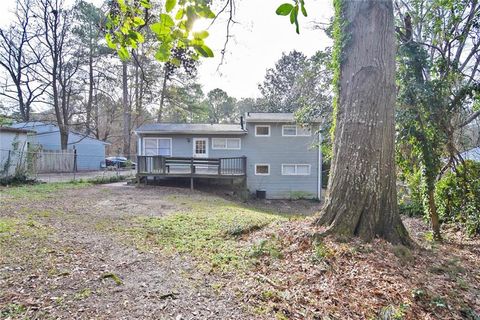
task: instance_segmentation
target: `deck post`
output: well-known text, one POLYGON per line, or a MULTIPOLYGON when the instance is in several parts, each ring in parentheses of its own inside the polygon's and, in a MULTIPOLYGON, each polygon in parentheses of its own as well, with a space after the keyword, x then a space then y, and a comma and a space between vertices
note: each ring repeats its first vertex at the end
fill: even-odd
POLYGON ((192 176, 190 179, 190 190, 193 191, 194 189, 194 179, 192 176))

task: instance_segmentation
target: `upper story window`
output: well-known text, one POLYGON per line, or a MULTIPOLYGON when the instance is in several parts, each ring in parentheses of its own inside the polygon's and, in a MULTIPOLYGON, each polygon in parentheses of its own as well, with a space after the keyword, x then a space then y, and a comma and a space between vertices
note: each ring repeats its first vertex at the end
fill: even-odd
POLYGON ((268 125, 256 125, 255 128, 255 136, 262 136, 266 137, 270 136, 270 126, 268 125))
POLYGON ((239 138, 212 138, 212 149, 225 150, 240 150, 241 148, 241 139, 239 138))
POLYGON ((311 132, 309 128, 302 127, 297 125, 283 125, 282 128, 282 136, 311 136, 311 132))

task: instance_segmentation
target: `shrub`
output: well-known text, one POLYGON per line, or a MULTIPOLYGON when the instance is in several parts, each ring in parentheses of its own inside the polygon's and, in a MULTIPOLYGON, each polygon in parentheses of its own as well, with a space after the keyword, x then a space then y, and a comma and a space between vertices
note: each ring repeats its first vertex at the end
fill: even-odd
POLYGON ((404 174, 404 179, 406 183, 406 188, 399 188, 398 194, 399 198, 399 210, 400 214, 406 215, 412 217, 420 217, 424 216, 425 210, 423 203, 424 202, 423 191, 424 190, 421 177, 421 172, 422 171, 418 170, 413 173, 409 174, 404 174))
POLYGON ((468 235, 480 234, 480 162, 476 162, 468 160, 463 164, 457 167, 455 172, 449 172, 437 183, 435 196, 439 215, 443 222, 458 223, 464 226, 468 235))

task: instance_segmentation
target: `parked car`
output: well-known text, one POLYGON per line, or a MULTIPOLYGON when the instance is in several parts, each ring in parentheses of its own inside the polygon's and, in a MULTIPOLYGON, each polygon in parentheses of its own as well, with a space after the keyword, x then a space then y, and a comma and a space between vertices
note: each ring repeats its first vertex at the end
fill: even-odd
POLYGON ((121 157, 117 156, 118 157, 107 157, 105 160, 105 164, 107 167, 111 166, 119 168, 123 168, 128 167, 134 168, 136 167, 136 163, 129 160, 125 157, 121 157))

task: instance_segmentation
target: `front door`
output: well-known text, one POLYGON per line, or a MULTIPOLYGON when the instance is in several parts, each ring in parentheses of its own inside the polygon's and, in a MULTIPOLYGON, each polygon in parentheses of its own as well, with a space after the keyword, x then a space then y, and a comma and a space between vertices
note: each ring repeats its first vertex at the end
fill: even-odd
POLYGON ((194 138, 193 141, 193 157, 200 158, 207 158, 208 156, 208 138, 194 138))

